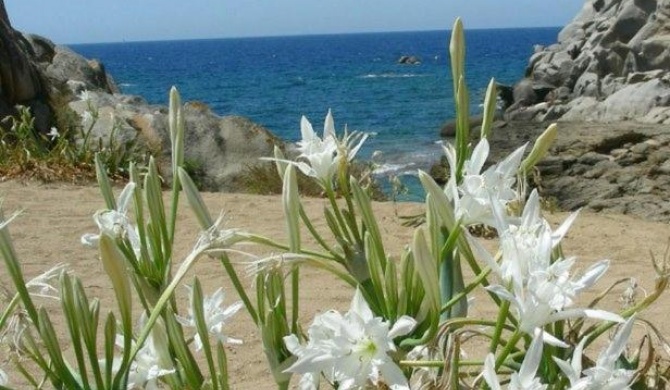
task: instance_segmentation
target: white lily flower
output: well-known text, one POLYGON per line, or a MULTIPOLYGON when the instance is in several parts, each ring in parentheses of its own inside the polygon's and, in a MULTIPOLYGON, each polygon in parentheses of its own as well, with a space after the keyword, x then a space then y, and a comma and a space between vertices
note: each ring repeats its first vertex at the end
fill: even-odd
MULTIPOLYGON (((572 318, 585 317, 617 322, 624 322, 620 316, 603 310, 571 308, 577 294, 582 290, 591 286, 606 272, 609 262, 604 260, 593 265, 581 278, 574 280, 570 277, 569 271, 574 263, 574 258, 558 260, 544 270, 538 269, 531 272, 526 284, 513 283, 512 289, 513 293, 499 285, 489 286, 488 289, 503 299, 510 301, 515 308, 520 320, 519 329, 528 334, 532 334, 536 328, 541 328, 545 325, 561 320, 572 318)), ((545 332, 545 341, 554 345, 567 346, 562 342, 545 332)))
MULTIPOLYGON (((539 366, 542 356, 543 343, 542 342, 542 332, 538 329, 534 332, 534 336, 529 348, 518 372, 511 373, 510 381, 507 387, 508 390, 543 390, 547 388, 547 384, 542 384, 536 376, 536 372, 539 366)), ((485 359, 483 375, 485 381, 492 390, 501 390, 502 388, 495 370, 495 358, 493 354, 489 353, 485 359)))
POLYGON ((446 195, 454 202, 456 217, 461 219, 464 225, 468 225, 482 223, 490 226, 494 226, 494 221, 491 201, 498 202, 503 206, 518 198, 518 193, 514 187, 517 173, 526 145, 520 147, 502 161, 481 172, 489 153, 489 142, 484 137, 475 147, 469 160, 466 160, 463 166, 461 185, 456 182, 456 172, 457 160, 456 151, 452 145, 444 146, 451 173, 450 178, 445 188, 446 195))
POLYGON ((298 142, 299 159, 305 159, 307 163, 303 161, 293 162, 304 174, 318 179, 324 182, 330 182, 338 162, 339 161, 337 153, 338 146, 335 131, 334 122, 330 109, 324 122, 323 138, 319 137, 306 117, 301 117, 301 130, 302 140, 298 142))
POLYGON ((60 135, 57 128, 55 127, 51 127, 49 132, 46 134, 50 139, 52 141, 59 137, 60 135))
POLYGON ((616 363, 623 351, 630 336, 635 319, 634 315, 626 321, 620 328, 607 348, 600 353, 595 366, 586 369, 582 371, 582 359, 584 346, 587 339, 585 338, 578 344, 573 353, 571 361, 569 362, 554 358, 554 360, 569 380, 571 385, 570 390, 597 390, 601 389, 610 390, 619 390, 630 389, 630 383, 635 375, 635 370, 628 370, 621 368, 616 368, 616 363))
POLYGON ((136 255, 139 255, 140 249, 140 239, 136 227, 132 224, 130 219, 127 215, 128 208, 130 204, 136 184, 130 181, 124 188, 117 201, 117 208, 114 210, 101 210, 95 213, 93 218, 100 230, 100 234, 93 234, 89 233, 85 234, 81 237, 82 244, 92 247, 97 247, 101 234, 107 234, 116 239, 128 239, 136 255))
POLYGON ((286 346, 299 359, 285 371, 303 374, 300 384, 300 389, 318 389, 318 375, 322 374, 332 383, 337 382, 340 389, 358 389, 371 383, 375 385, 382 383, 394 390, 409 389, 407 379, 388 353, 397 350, 392 339, 410 333, 416 324, 415 320, 407 316, 400 317, 392 327, 383 318, 374 316, 359 290, 357 290, 352 301, 351 308, 344 316, 335 311, 329 311, 316 317, 308 332, 309 340, 306 346, 300 345, 296 335, 291 335, 284 338, 286 346))
POLYGON ((356 155, 367 138, 367 134, 355 132, 350 133, 346 131, 341 141, 336 136, 334 121, 331 110, 329 110, 324 122, 323 136, 319 137, 306 117, 301 117, 301 133, 302 139, 297 144, 297 149, 300 153, 297 161, 293 161, 273 158, 269 158, 265 160, 279 161, 294 165, 306 175, 315 178, 324 186, 329 186, 340 162, 345 161, 351 161, 356 155))
POLYGON ((59 290, 54 285, 55 280, 60 276, 61 271, 65 270, 67 266, 66 264, 60 263, 38 276, 25 283, 27 288, 36 290, 35 292, 31 292, 31 295, 46 298, 59 299, 59 290))
POLYGON ((245 239, 245 234, 240 229, 234 228, 221 228, 225 220, 225 214, 221 213, 213 225, 200 233, 195 245, 193 252, 206 251, 213 255, 218 251, 226 251, 235 244, 245 239))
MULTIPOLYGON (((242 340, 229 337, 222 331, 224 327, 231 317, 237 313, 243 306, 241 301, 236 302, 226 308, 222 305, 225 297, 223 289, 219 288, 210 296, 203 298, 203 309, 206 326, 210 334, 223 343, 238 344, 242 344, 242 340)), ((188 285, 190 301, 189 310, 189 317, 185 318, 181 317, 177 317, 178 321, 185 326, 196 327, 196 322, 193 311, 193 289, 188 285)), ((194 335, 195 350, 198 351, 202 349, 202 341, 199 334, 194 335)))
POLYGON ((540 214, 539 196, 536 190, 533 190, 527 201, 520 220, 509 218, 499 202, 491 201, 495 223, 500 239, 502 256, 499 265, 494 259, 477 241, 468 236, 471 244, 478 256, 498 274, 506 284, 513 282, 522 285, 526 283, 531 272, 548 269, 552 261, 552 251, 559 244, 578 215, 577 211, 570 215, 559 228, 552 232, 551 226, 540 214))
POLYGON ((91 101, 91 96, 89 91, 87 90, 83 90, 78 96, 79 99, 88 103, 89 102, 91 101))
MULTIPOLYGON (((166 340, 166 335, 160 335, 156 333, 164 331, 157 322, 151 333, 137 353, 134 360, 131 364, 128 374, 128 389, 136 389, 155 390, 159 389, 158 380, 162 376, 171 374, 175 372, 175 368, 169 369, 165 368, 162 363, 161 355, 168 356, 166 349, 168 345, 162 345, 166 340)), ((124 336, 119 334, 116 338, 115 343, 119 348, 124 348, 124 336)), ((120 361, 115 358, 113 364, 112 371, 118 371, 120 361)), ((142 328, 146 318, 146 313, 144 313, 140 321, 140 328, 142 328)), ((130 345, 135 346, 134 340, 130 345)))

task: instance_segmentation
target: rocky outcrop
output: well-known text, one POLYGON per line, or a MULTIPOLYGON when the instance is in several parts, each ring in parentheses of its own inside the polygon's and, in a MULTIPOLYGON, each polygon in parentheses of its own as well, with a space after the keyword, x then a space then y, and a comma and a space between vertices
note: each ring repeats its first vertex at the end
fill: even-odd
POLYGON ((407 65, 417 65, 421 64, 421 60, 419 57, 411 55, 402 55, 397 61, 398 64, 407 65))
MULTIPOLYGON (((537 186, 544 198, 562 210, 576 210, 581 208, 597 212, 626 214, 656 221, 670 222, 670 136, 665 125, 630 122, 606 123, 560 122, 558 136, 547 156, 537 165, 537 169, 529 179, 531 186, 537 186)), ((533 141, 547 127, 547 123, 527 122, 510 122, 506 127, 492 132, 490 142, 492 146, 489 158, 491 163, 499 161, 520 145, 533 141)))
POLYGON ((507 118, 512 119, 553 120, 559 118, 571 121, 613 121, 632 120, 650 123, 670 123, 670 0, 587 0, 582 9, 572 22, 563 28, 558 36, 558 43, 545 47, 538 47, 530 59, 525 78, 514 88, 514 101, 507 111, 507 118))
POLYGON ((0 0, 0 119, 16 114, 15 106, 19 104, 30 107, 36 112, 40 112, 45 117, 41 120, 36 120, 36 126, 45 126, 51 113, 45 103, 48 99, 48 93, 45 89, 45 84, 42 79, 40 72, 34 61, 34 53, 31 46, 20 33, 14 30, 11 25, 4 5, 4 1, 0 0))
MULTIPOLYGON (((184 112, 186 126, 185 133, 185 163, 203 190, 216 191, 240 191, 239 184, 241 176, 249 166, 259 164, 259 158, 273 156, 274 145, 283 146, 283 142, 277 138, 269 131, 246 118, 235 116, 221 117, 215 114, 204 104, 197 102, 185 103, 184 112)), ((89 142, 93 145, 108 145, 112 142, 118 145, 126 145, 153 155, 157 158, 161 173, 167 181, 171 180, 170 155, 171 154, 167 107, 158 105, 149 105, 142 97, 119 94, 111 94, 100 91, 88 91, 70 103, 69 107, 82 119, 82 125, 86 132, 90 128, 89 142)), ((84 142, 80 136, 77 142, 84 142)))

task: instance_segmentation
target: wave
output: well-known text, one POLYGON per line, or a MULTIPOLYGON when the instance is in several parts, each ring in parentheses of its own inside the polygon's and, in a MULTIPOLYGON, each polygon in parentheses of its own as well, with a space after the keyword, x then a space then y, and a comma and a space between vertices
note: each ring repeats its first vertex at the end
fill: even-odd
POLYGON ((358 78, 368 79, 375 78, 408 78, 421 77, 425 77, 430 76, 426 74, 404 73, 383 73, 381 74, 369 74, 358 76, 358 78))
POLYGON ((396 174, 408 174, 416 170, 416 163, 384 163, 375 168, 372 173, 378 176, 388 176, 396 174))
POLYGON ((137 84, 129 83, 120 83, 119 86, 122 87, 131 87, 136 85, 137 84))

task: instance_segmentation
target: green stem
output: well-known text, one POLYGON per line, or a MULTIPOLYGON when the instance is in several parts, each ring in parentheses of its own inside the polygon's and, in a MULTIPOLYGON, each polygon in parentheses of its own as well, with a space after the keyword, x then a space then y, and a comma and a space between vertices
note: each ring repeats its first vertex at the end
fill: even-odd
POLYGON ((301 203, 300 210, 300 214, 301 218, 305 224, 313 238, 329 253, 335 253, 329 245, 323 239, 313 226, 304 209, 301 203))
POLYGON ((495 353, 499 343, 506 317, 509 311, 510 303, 509 301, 505 300, 502 304, 500 308, 498 315, 497 324, 498 324, 495 328, 494 332, 489 348, 489 352, 496 354, 495 353))
POLYGON ((291 332, 294 334, 298 334, 299 305, 299 267, 295 266, 291 272, 292 282, 292 325, 291 332))
POLYGON ((326 193, 335 216, 339 225, 340 225, 342 232, 346 237, 346 241, 351 242, 353 241, 348 226, 345 222, 335 198, 335 194, 331 187, 327 185, 326 189, 326 193))
POLYGON ((478 286, 479 286, 482 280, 486 278, 491 271, 490 267, 486 267, 471 283, 467 285, 463 291, 455 295, 447 302, 443 305, 440 311, 442 313, 449 309, 452 306, 458 302, 465 297, 478 286))
POLYGON ((254 324, 258 326, 258 315, 249 298, 238 276, 227 255, 223 255, 219 257, 221 262, 229 276, 238 294, 242 300, 246 308, 254 323, 254 324))
POLYGON ((506 359, 510 354, 515 347, 516 343, 521 339, 522 333, 517 329, 505 346, 502 352, 498 357, 495 364, 495 369, 498 370, 502 366, 506 359))

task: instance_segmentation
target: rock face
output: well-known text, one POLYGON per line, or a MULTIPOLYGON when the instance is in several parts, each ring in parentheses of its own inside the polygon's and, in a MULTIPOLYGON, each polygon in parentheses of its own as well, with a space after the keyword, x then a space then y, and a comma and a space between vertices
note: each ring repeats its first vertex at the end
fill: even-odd
MULTIPOLYGON (((220 117, 212 112, 205 104, 194 102, 185 104, 184 113, 186 126, 185 133, 185 163, 202 189, 210 191, 239 191, 239 179, 248 166, 260 163, 260 157, 272 157, 275 144, 283 148, 283 143, 269 131, 246 118, 235 116, 220 117)), ((85 99, 79 98, 69 103, 69 107, 81 117, 83 128, 87 129, 92 124, 89 141, 93 145, 108 145, 113 131, 113 142, 134 147, 151 154, 157 158, 161 173, 166 180, 171 181, 170 159, 171 155, 167 107, 149 104, 143 99, 137 96, 89 91, 85 94, 85 99), (87 111, 97 113, 97 120, 88 119, 87 111)))
POLYGON ((670 0, 587 0, 578 15, 558 34, 558 43, 545 47, 538 47, 530 59, 525 78, 514 88, 514 101, 507 111, 508 119, 554 120, 558 118, 571 121, 612 121, 633 120, 648 123, 670 123, 670 0))
MULTIPOLYGON (((44 111, 44 103, 48 98, 48 94, 45 90, 45 84, 37 67, 33 60, 34 56, 30 43, 25 40, 21 34, 12 28, 4 5, 4 1, 0 0, 0 118, 16 114, 15 105, 21 104, 32 108, 34 112, 39 111, 44 111)), ((44 124, 45 120, 37 120, 35 124, 39 126, 44 124)), ((52 114, 48 112, 44 115, 48 117, 52 114)))
MULTIPOLYGON (((670 136, 665 125, 631 122, 605 123, 560 122, 558 136, 547 157, 540 162, 530 182, 538 187, 542 196, 552 201, 562 210, 575 210, 581 208, 591 211, 632 215, 650 220, 670 222, 670 136)), ((525 122, 510 122, 505 128, 492 131, 490 141, 492 148, 489 158, 491 163, 498 161, 522 144, 533 141, 547 127, 547 123, 525 122)))

